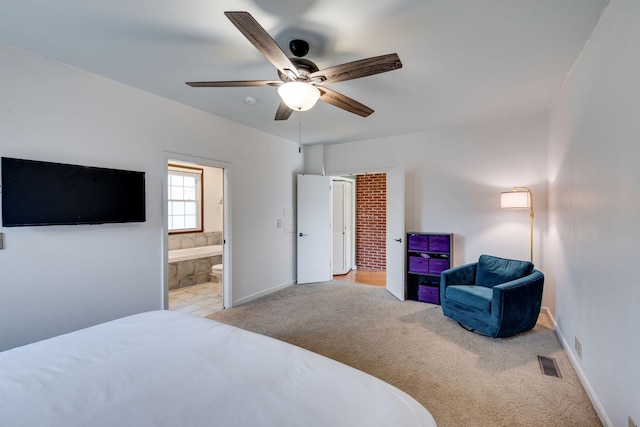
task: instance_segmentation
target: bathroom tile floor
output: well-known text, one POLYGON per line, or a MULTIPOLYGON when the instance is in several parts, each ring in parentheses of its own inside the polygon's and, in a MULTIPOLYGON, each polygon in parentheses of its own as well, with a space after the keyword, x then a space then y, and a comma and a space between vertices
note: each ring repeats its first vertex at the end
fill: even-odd
POLYGON ((207 282, 199 284, 169 291, 169 309, 187 313, 201 317, 205 317, 223 309, 222 298, 217 292, 218 284, 211 282, 207 282))

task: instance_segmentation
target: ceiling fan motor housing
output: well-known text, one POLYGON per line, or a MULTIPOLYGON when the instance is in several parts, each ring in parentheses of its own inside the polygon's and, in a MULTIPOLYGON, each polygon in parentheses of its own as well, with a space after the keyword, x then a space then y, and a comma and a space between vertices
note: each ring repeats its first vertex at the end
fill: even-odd
POLYGON ((300 58, 306 56, 309 51, 309 45, 306 41, 299 39, 294 39, 289 42, 289 48, 293 55, 300 58))
MULTIPOLYGON (((294 64, 297 70, 301 80, 309 81, 311 74, 319 70, 316 64, 309 60, 301 58, 290 58, 292 63, 294 64)), ((285 82, 291 80, 291 78, 285 74, 278 70, 278 74, 281 80, 285 82)))

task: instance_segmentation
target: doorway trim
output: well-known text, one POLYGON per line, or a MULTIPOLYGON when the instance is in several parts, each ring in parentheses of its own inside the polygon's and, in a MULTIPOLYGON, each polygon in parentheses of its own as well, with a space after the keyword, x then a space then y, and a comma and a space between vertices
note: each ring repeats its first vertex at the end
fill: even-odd
MULTIPOLYGON (((330 176, 334 179, 342 179, 347 176, 352 176, 374 174, 387 174, 394 168, 388 167, 390 168, 370 168, 349 170, 348 172, 338 172, 326 171, 326 175, 330 176)), ((357 252, 355 239, 356 231, 356 217, 355 212, 356 208, 357 188, 355 179, 351 179, 354 185, 355 189, 353 193, 353 200, 354 212, 352 228, 354 236, 352 260, 354 269, 357 269, 356 259, 357 257, 357 252)), ((387 203, 390 201, 387 193, 387 203)))
POLYGON ((170 160, 175 160, 205 166, 218 168, 223 170, 223 244, 223 273, 222 277, 223 303, 224 309, 233 307, 232 288, 232 242, 231 235, 232 219, 231 214, 232 210, 231 189, 231 164, 227 162, 191 155, 166 151, 162 151, 162 205, 161 210, 162 218, 162 307, 167 311, 169 302, 168 293, 168 199, 167 191, 168 185, 168 170, 167 166, 170 160))
MULTIPOLYGON (((401 171, 403 178, 403 191, 401 199, 403 213, 402 222, 404 225, 399 238, 403 245, 406 234, 406 226, 405 222, 406 218, 405 205, 405 194, 404 196, 405 186, 404 182, 406 179, 404 167, 374 167, 370 168, 353 169, 344 171, 336 171, 326 170, 325 174, 332 177, 381 173, 386 174, 388 179, 388 175, 397 171, 401 171)), ((389 275, 389 264, 387 264, 387 280, 386 289, 400 300, 403 301, 406 299, 404 281, 404 274, 402 274, 401 283, 390 282, 390 277, 396 275, 389 275), (393 290, 390 289, 390 283, 394 284, 393 290)), ((387 187, 387 217, 390 208, 393 209, 399 205, 391 203, 397 198, 391 196, 387 187)), ((387 225, 386 237, 388 246, 391 239, 398 240, 393 237, 387 225)), ((401 252, 403 260, 401 268, 404 272, 404 265, 406 261, 404 258, 404 249, 401 252)), ((386 261, 389 262, 389 245, 387 248, 386 261)))

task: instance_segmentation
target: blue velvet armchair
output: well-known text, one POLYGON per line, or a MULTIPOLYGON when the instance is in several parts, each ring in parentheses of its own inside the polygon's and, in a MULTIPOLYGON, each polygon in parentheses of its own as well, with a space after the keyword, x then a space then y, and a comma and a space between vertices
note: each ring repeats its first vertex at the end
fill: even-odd
POLYGON ((540 311, 543 290, 544 276, 540 271, 534 269, 534 265, 526 261, 512 260, 486 255, 481 255, 478 262, 464 265, 441 272, 440 292, 441 304, 444 315, 456 321, 466 328, 488 336, 501 338, 512 336, 531 329, 535 326, 540 311))

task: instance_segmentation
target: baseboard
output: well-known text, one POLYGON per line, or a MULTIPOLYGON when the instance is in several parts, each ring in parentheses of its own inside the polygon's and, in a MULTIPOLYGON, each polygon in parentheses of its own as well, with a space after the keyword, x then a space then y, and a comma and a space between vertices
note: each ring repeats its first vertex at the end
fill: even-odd
POLYGON ((295 284, 297 281, 289 281, 291 282, 284 283, 261 291, 233 301, 233 306, 250 302, 254 300, 267 295, 295 284))
POLYGON ((590 384, 579 363, 572 348, 560 331, 554 317, 548 307, 542 307, 540 312, 544 312, 551 320, 556 334, 562 346, 579 378, 603 425, 607 427, 613 427, 613 426, 597 396, 590 384))

